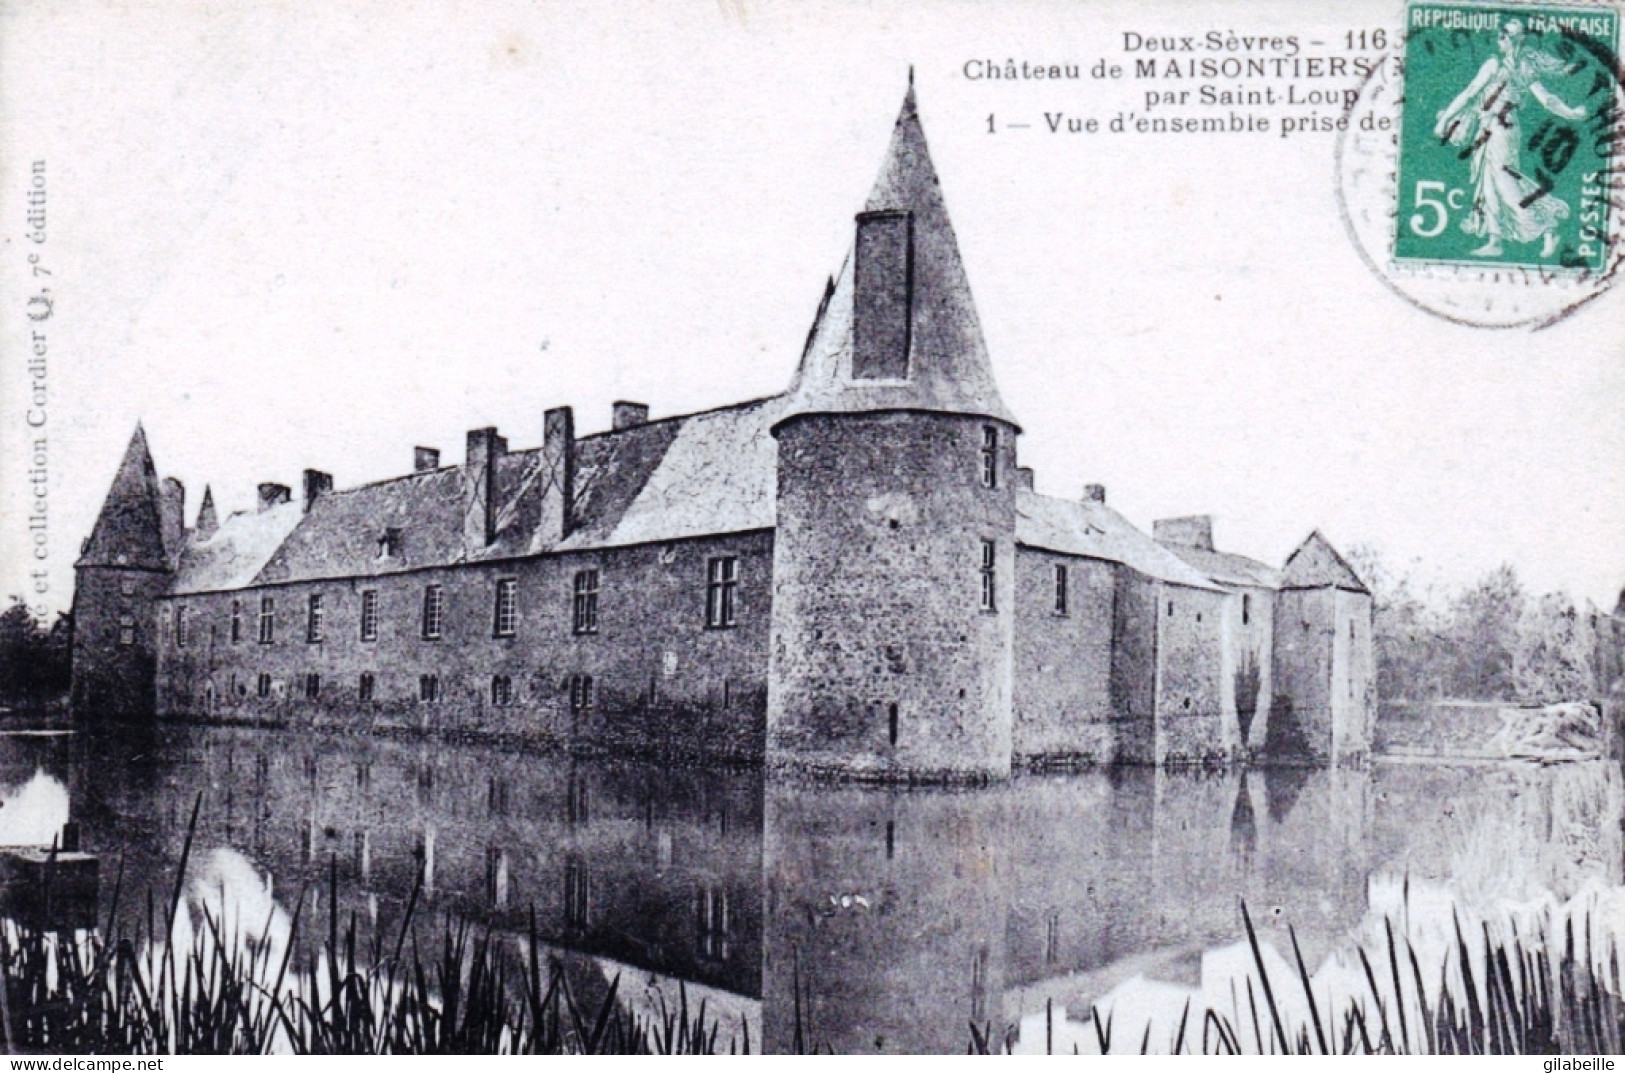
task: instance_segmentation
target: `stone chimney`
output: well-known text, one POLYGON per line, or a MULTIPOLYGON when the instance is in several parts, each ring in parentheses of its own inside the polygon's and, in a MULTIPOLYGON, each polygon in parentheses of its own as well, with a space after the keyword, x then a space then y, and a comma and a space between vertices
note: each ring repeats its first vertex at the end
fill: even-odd
POLYGON ((647 423, 649 416, 649 408, 646 404, 624 401, 617 401, 612 404, 612 429, 617 430, 634 427, 647 423))
POLYGON ((1212 519, 1210 515, 1199 515, 1157 520, 1153 523, 1153 538, 1160 543, 1209 551, 1214 551, 1212 532, 1212 519))
POLYGON ((257 485, 258 497, 258 508, 261 512, 289 502, 291 498, 291 490, 288 486, 272 482, 265 482, 257 485))
POLYGON ((414 472, 419 473, 435 470, 439 468, 440 453, 438 449, 430 447, 418 446, 414 448, 414 472))
POLYGON ((495 426, 468 431, 463 480, 464 523, 463 528, 465 548, 469 551, 479 551, 489 546, 496 537, 497 503, 496 473, 498 461, 506 452, 506 440, 498 434, 495 426))
POLYGON ((904 380, 908 378, 912 324, 913 272, 913 213, 899 209, 860 213, 856 218, 852 379, 904 380))
POLYGON ((160 487, 160 518, 162 541, 166 553, 171 556, 178 554, 185 536, 184 508, 185 502, 185 492, 183 483, 174 477, 162 479, 160 487))
POLYGON ((1103 484, 1091 483, 1084 486, 1082 498, 1084 502, 1092 502, 1104 504, 1106 500, 1106 489, 1103 484))
POLYGON ((543 472, 541 512, 536 537, 540 544, 550 545, 566 538, 572 530, 575 481, 576 446, 573 422, 573 411, 569 406, 547 410, 544 416, 543 472))
POLYGON ((317 498, 322 495, 331 492, 333 485, 333 478, 331 474, 317 470, 308 468, 303 471, 303 512, 308 513, 317 498))
POLYGON ((1035 490, 1035 473, 1032 467, 1018 467, 1016 471, 1017 477, 1017 487, 1030 492, 1035 490))

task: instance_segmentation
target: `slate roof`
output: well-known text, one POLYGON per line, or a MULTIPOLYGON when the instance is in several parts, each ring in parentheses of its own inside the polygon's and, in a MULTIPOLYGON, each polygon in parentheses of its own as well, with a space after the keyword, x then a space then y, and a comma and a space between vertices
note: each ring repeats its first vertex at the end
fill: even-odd
POLYGON ((1016 541, 1026 546, 1120 563, 1147 577, 1192 588, 1218 590, 1217 585, 1103 503, 1095 501, 1070 501, 1018 490, 1016 541))
POLYGON ((491 545, 471 555, 463 539, 463 466, 452 466, 322 494, 307 511, 294 501, 259 513, 231 515, 210 539, 193 541, 182 554, 172 591, 178 594, 237 588, 252 584, 383 575, 416 569, 555 551, 575 551, 774 527, 777 444, 767 430, 784 404, 782 395, 584 437, 577 441, 575 526, 565 541, 553 541, 538 530, 536 512, 519 508, 542 474, 541 449, 510 452, 497 462, 497 536, 491 545), (389 527, 401 531, 398 555, 382 558, 379 541, 389 527))
POLYGON ((999 395, 956 240, 926 143, 911 85, 898 117, 883 165, 864 212, 907 211, 913 214, 914 253, 908 378, 904 380, 855 380, 851 377, 854 294, 854 259, 850 252, 826 294, 789 391, 784 416, 813 412, 861 412, 896 409, 960 413, 992 417, 1016 424, 999 395))
POLYGON ((1281 589, 1299 589, 1332 587, 1369 595, 1369 590, 1350 565, 1317 530, 1311 533, 1288 558, 1282 572, 1281 589))
POLYGON ((1223 585, 1273 589, 1279 587, 1281 574, 1279 570, 1245 556, 1168 543, 1162 546, 1214 582, 1223 585))
POLYGON ((76 564, 80 566, 123 566, 162 570, 170 566, 163 540, 158 479, 143 428, 138 424, 133 434, 91 533, 76 564))
POLYGON ((231 514, 207 539, 197 539, 182 551, 171 593, 182 594, 241 588, 252 583, 268 560, 302 518, 302 506, 291 501, 258 513, 238 512, 231 514))

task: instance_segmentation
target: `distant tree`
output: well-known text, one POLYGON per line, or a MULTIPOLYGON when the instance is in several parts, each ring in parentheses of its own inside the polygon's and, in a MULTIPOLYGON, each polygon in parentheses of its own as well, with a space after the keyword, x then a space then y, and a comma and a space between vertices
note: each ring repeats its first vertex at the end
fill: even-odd
POLYGON ((1464 589, 1448 594, 1420 591, 1410 576, 1394 572, 1374 549, 1360 545, 1347 558, 1372 592, 1374 644, 1378 694, 1385 702, 1436 698, 1543 703, 1587 698, 1599 692, 1598 676, 1609 672, 1596 664, 1599 644, 1591 613, 1581 614, 1567 594, 1555 593, 1535 597, 1527 593, 1512 566, 1503 565, 1464 589))
POLYGON ((1516 694, 1519 700, 1531 703, 1547 703, 1584 698, 1591 695, 1596 678, 1593 662, 1595 642, 1589 616, 1580 615, 1566 594, 1552 593, 1526 603, 1518 622, 1513 667, 1516 694))
POLYGON ((1515 661, 1526 594, 1512 566, 1504 564, 1455 597, 1450 603, 1449 622, 1445 637, 1452 654, 1452 671, 1448 684, 1451 695, 1462 699, 1511 700, 1517 697, 1515 661))
POLYGON ((1409 576, 1396 574, 1373 547, 1363 545, 1353 548, 1347 558, 1373 595, 1373 630, 1378 696, 1390 700, 1436 698, 1447 691, 1452 668, 1444 635, 1445 616, 1417 592, 1409 576))
POLYGON ((11 705, 38 705, 51 703, 64 697, 68 689, 71 675, 71 616, 62 612, 48 630, 42 627, 21 598, 13 596, 9 607, 0 614, 0 703, 11 705))

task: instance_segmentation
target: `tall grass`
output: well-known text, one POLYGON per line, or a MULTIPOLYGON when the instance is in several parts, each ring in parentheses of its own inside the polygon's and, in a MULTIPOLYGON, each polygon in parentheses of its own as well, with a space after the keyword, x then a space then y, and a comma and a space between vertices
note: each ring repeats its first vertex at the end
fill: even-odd
POLYGON ((161 915, 148 892, 145 928, 130 936, 117 930, 122 868, 106 927, 70 935, 27 928, 8 921, 0 930, 0 1027, 7 1052, 216 1054, 281 1052, 335 1054, 512 1053, 533 1054, 705 1054, 751 1050, 748 1023, 721 1039, 721 1026, 702 1001, 691 1009, 686 986, 680 985, 675 1009, 661 996, 653 1014, 634 1013, 620 998, 618 976, 598 1003, 588 1005, 572 988, 563 965, 540 948, 533 912, 523 947, 517 951, 498 934, 446 916, 425 951, 416 921, 422 887, 421 876, 392 945, 378 932, 363 944, 354 915, 340 928, 335 869, 330 869, 326 935, 301 968, 294 959, 308 892, 299 894, 286 942, 274 941, 269 920, 256 933, 202 905, 202 927, 176 929, 201 796, 193 808, 173 890, 161 915))
MULTIPOLYGON (((1210 1009, 1199 1011, 1194 1026, 1190 1001, 1166 1046, 1169 1053, 1246 1054, 1618 1054, 1625 1039, 1625 1002, 1616 950, 1594 950, 1589 908, 1577 934, 1574 915, 1566 915, 1556 936, 1544 932, 1496 938, 1487 924, 1481 925, 1482 947, 1475 952, 1456 917, 1453 943, 1431 987, 1410 939, 1396 940, 1392 918, 1384 918, 1384 943, 1374 956, 1363 945, 1356 950, 1366 989, 1323 1012, 1293 929, 1288 929, 1296 970, 1294 980, 1271 979, 1250 914, 1240 905, 1254 970, 1245 978, 1246 1017, 1234 981, 1231 1013, 1210 1009), (1298 988, 1308 1016, 1289 1021, 1276 998, 1298 988)), ((971 1053, 1013 1052, 1020 1035, 1012 1028, 998 1038, 990 1025, 970 1025, 971 1053)), ((1091 1006, 1090 1019, 1100 1054, 1113 1053, 1112 1019, 1091 1006)), ((1129 1044, 1143 1054, 1151 1048, 1151 1025, 1129 1044)), ((1046 1050, 1053 1050, 1053 1009, 1047 1009, 1046 1050)))

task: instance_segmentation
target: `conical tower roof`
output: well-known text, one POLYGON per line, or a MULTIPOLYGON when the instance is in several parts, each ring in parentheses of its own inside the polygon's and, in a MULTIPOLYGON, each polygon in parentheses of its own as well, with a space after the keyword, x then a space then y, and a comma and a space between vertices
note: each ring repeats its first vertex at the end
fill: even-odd
POLYGON ((1369 595, 1369 590, 1350 565, 1317 530, 1311 533, 1288 558, 1283 569, 1280 588, 1285 589, 1336 588, 1369 595))
POLYGON ((195 533, 198 540, 206 540, 218 530, 218 518, 210 486, 206 485, 204 490, 195 525, 195 533))
POLYGON ((920 120, 911 83, 897 119, 880 173, 865 205, 864 214, 906 215, 911 245, 907 260, 906 339, 906 373, 885 378, 853 376, 858 266, 855 253, 849 253, 839 273, 826 292, 790 390, 782 420, 805 413, 917 410, 986 416, 1016 424, 999 395, 968 282, 920 120))
POLYGON ((138 423, 77 566, 122 566, 161 570, 168 569, 162 534, 158 480, 143 428, 138 423))

